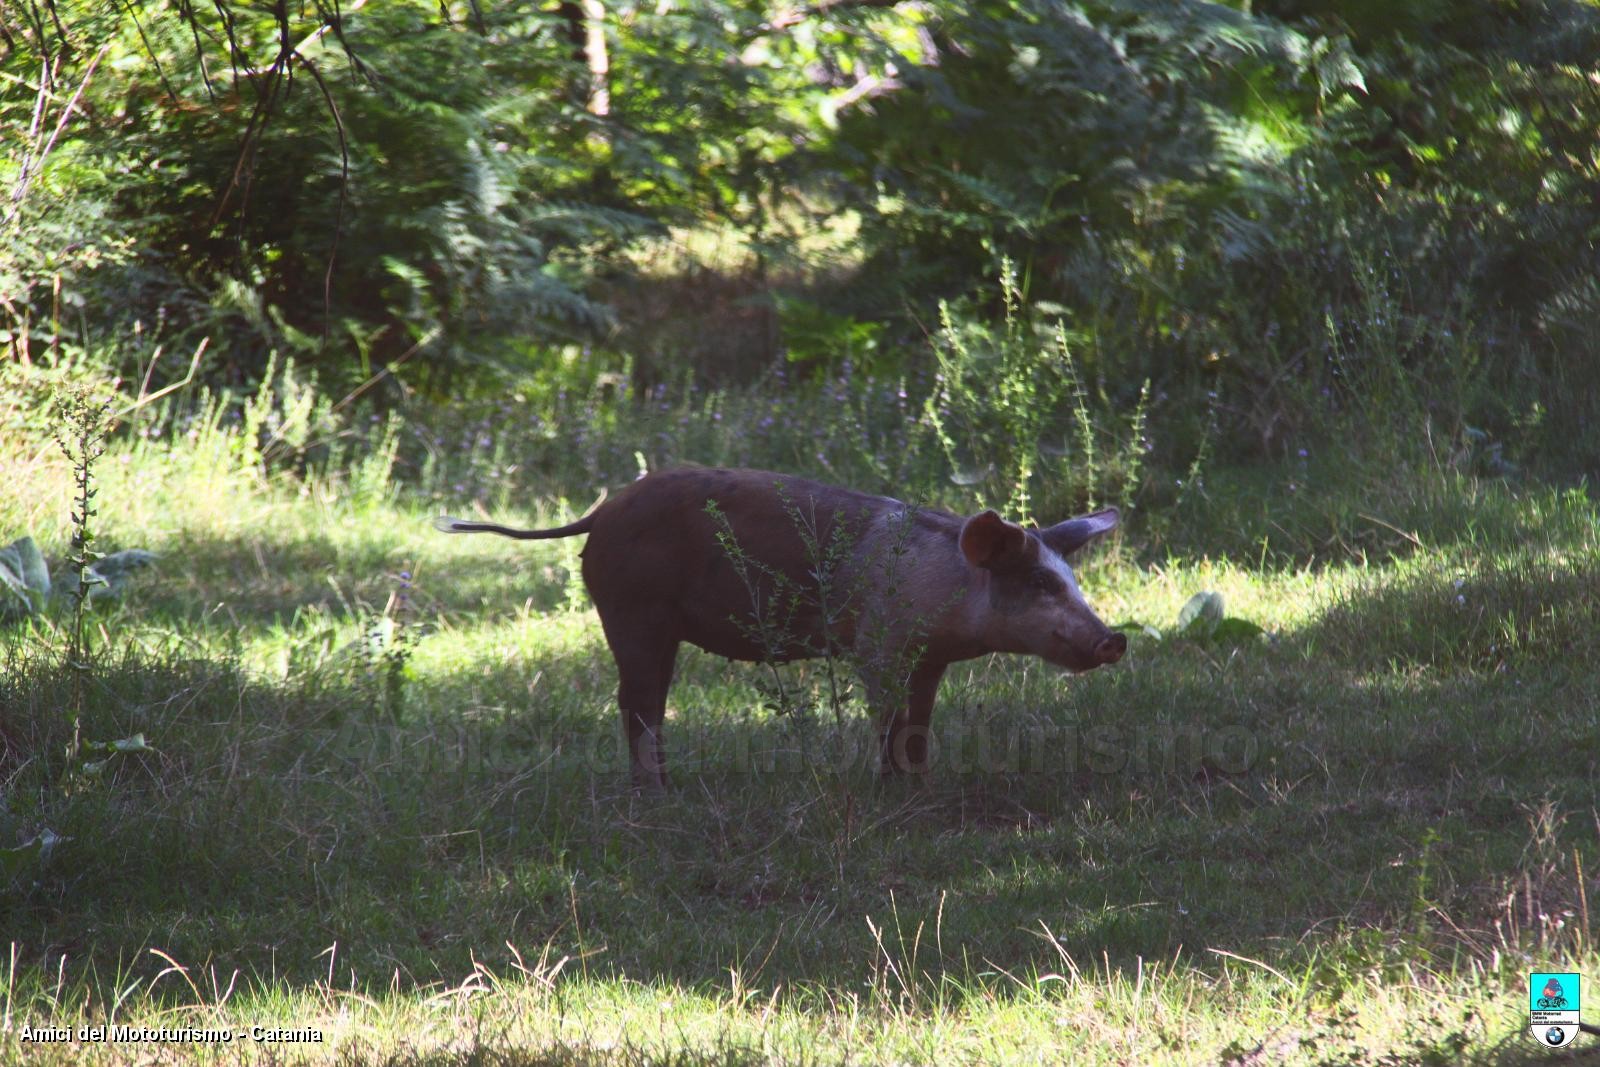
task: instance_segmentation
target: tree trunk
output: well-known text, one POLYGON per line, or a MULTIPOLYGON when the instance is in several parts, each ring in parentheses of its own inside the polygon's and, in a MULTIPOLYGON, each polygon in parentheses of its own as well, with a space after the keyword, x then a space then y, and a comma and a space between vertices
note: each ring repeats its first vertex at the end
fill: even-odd
POLYGON ((604 29, 605 11, 602 0, 564 0, 558 7, 558 13, 565 23, 567 39, 573 45, 573 59, 584 63, 588 71, 588 83, 586 93, 586 109, 592 114, 603 117, 610 113, 609 73, 609 56, 604 29))
POLYGON ((588 99, 588 109, 592 114, 602 117, 608 116, 610 111, 609 58, 604 26, 605 14, 602 0, 582 0, 582 8, 586 26, 585 45, 585 55, 590 76, 588 99))

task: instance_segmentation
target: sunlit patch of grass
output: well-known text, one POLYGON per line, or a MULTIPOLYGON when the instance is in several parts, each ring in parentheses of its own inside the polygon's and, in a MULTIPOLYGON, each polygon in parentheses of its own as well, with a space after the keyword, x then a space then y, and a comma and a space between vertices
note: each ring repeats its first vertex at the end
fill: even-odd
MULTIPOLYGON (((326 975, 304 988, 187 963, 155 948, 149 954, 162 969, 113 1015, 122 1026, 227 1028, 240 1036, 228 1045, 190 1046, 198 1062, 321 1063, 689 1064, 950 1062, 1035 1063, 1044 1049, 1055 1059, 1085 1064, 1230 1062, 1337 1063, 1384 1048, 1400 1062, 1520 1062, 1540 1055, 1522 1034, 1526 1018, 1505 1006, 1521 976, 1476 968, 1448 973, 1410 967, 1388 974, 1355 946, 1334 944, 1314 964, 1289 972, 1237 955, 1210 952, 1202 959, 1141 960, 1129 969, 1075 958, 1038 930, 1036 960, 1012 971, 975 959, 954 971, 920 965, 906 931, 892 925, 866 927, 857 947, 869 976, 854 990, 768 984, 757 973, 731 968, 722 989, 695 987, 659 980, 599 979, 584 975, 587 961, 545 947, 500 945, 463 971, 412 991, 345 968, 331 945, 326 975), (250 1037, 253 1026, 315 1031, 321 1042, 274 1045, 250 1037), (1330 1000, 1322 985, 1337 973, 1350 993, 1330 1000)), ((107 977, 65 968, 49 982, 32 973, 9 992, 13 1017, 38 1025, 99 1025, 121 992, 107 977)), ((21 1046, 14 1032, 0 1036, 0 1048, 42 1064, 140 1062, 152 1046, 111 1042, 21 1046)))

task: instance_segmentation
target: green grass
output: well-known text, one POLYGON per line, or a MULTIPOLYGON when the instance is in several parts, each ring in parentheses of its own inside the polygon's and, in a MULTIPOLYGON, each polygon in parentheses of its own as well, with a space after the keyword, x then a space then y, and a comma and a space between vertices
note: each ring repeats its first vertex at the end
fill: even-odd
MULTIPOLYGON (((256 1062, 422 1063, 1077 1062, 1520 1062, 1544 1055, 1521 1032, 1527 971, 1597 968, 1587 908, 1595 866, 1600 537, 1587 495, 1418 467, 1400 476, 1302 464, 1217 472, 1185 509, 1134 510, 1122 540, 1085 561, 1082 582, 1104 618, 1169 628, 1188 596, 1210 588, 1272 636, 1246 645, 1141 639, 1117 667, 1072 680, 1031 660, 992 657, 951 671, 934 722, 942 757, 926 782, 878 781, 864 756, 871 725, 858 702, 796 720, 764 710, 758 671, 687 650, 670 702, 668 744, 677 786, 663 798, 629 793, 615 719, 613 670, 594 615, 568 584, 579 542, 529 545, 435 534, 426 493, 395 492, 378 476, 257 476, 202 439, 116 444, 100 465, 102 546, 155 548, 164 560, 119 603, 94 614, 97 658, 78 683, 60 664, 60 618, 0 632, 0 845, 19 844, 45 828, 67 839, 4 891, 0 1058, 47 1063, 147 1061, 151 1045, 22 1046, 21 1023, 319 1026, 325 1045, 243 1045, 256 1062), (84 741, 145 735, 153 749, 89 774, 67 757, 78 705, 84 741), (362 651, 408 571, 407 656, 362 651)), ((33 532, 58 559, 67 541, 65 466, 38 445, 10 449, 19 481, 0 504, 5 529, 33 532)), ((568 500, 520 498, 508 521, 548 521, 587 505, 577 487, 568 500)), ((234 1047, 166 1046, 173 1058, 231 1063, 234 1047)), ((821 667, 793 673, 821 701, 821 667)))

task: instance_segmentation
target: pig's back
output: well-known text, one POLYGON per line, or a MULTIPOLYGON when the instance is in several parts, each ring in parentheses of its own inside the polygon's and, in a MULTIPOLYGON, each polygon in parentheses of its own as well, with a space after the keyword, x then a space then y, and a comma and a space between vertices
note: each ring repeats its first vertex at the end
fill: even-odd
MULTIPOLYGON (((597 512, 583 552, 583 577, 603 618, 649 617, 675 629, 677 638, 737 660, 767 658, 761 643, 775 634, 791 641, 781 658, 803 658, 807 648, 819 649, 823 633, 816 602, 815 562, 799 527, 815 521, 821 546, 828 545, 836 515, 851 524, 844 536, 852 541, 886 511, 904 507, 896 501, 773 472, 718 468, 683 468, 652 473, 613 496, 597 512), (791 612, 770 574, 783 574, 789 587, 802 595, 791 612), (762 605, 768 637, 755 637, 757 601, 762 605), (745 562, 743 577, 737 564, 741 556, 745 562)), ((829 637, 847 643, 852 637, 847 623, 829 637)))

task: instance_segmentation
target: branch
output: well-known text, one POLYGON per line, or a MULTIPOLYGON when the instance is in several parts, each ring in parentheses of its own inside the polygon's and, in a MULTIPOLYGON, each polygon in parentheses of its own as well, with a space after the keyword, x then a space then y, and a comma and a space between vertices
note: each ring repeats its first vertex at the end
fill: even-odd
POLYGON ((346 206, 350 167, 347 137, 341 114, 323 78, 313 62, 296 50, 294 57, 311 76, 321 92, 336 127, 341 155, 341 177, 334 232, 324 278, 324 322, 323 331, 325 344, 331 323, 331 283, 341 236, 346 206))
POLYGON ((12 194, 12 206, 4 221, 10 224, 20 211, 22 202, 34 178, 42 171, 45 161, 73 113, 81 96, 110 45, 101 47, 90 62, 74 93, 67 103, 47 141, 36 151, 45 101, 49 94, 49 85, 54 81, 47 63, 42 73, 39 93, 30 130, 30 146, 21 166, 12 194))
POLYGON ((160 61, 147 36, 138 15, 132 0, 123 0, 128 12, 134 24, 141 42, 170 101, 177 103, 178 97, 162 66, 160 61))
POLYGON ((820 17, 840 9, 863 8, 892 8, 902 0, 814 0, 804 7, 779 11, 766 26, 772 30, 787 30, 811 18, 820 17))
POLYGON ((145 381, 141 387, 139 398, 134 403, 113 414, 110 419, 119 419, 187 385, 193 381, 201 359, 210 341, 209 335, 201 340, 195 351, 188 371, 184 378, 165 387, 152 394, 144 393, 156 362, 160 358, 161 348, 157 347, 145 376, 145 381))

